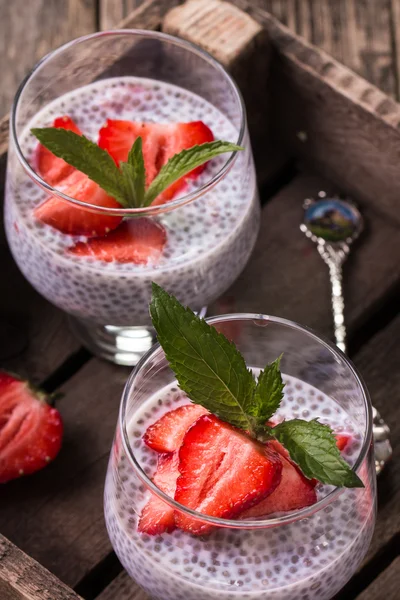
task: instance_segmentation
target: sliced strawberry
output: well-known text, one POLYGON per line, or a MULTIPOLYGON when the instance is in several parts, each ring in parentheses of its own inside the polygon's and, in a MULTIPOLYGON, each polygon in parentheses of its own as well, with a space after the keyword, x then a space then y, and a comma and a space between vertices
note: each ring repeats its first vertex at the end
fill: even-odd
POLYGON ((166 241, 166 233, 164 227, 151 219, 145 218, 133 219, 125 221, 115 230, 105 236, 91 239, 86 242, 79 242, 67 251, 77 256, 87 257, 90 256, 105 262, 115 262, 126 263, 131 262, 137 264, 156 264, 160 258, 162 252, 166 241))
MULTIPOLYGON (((163 165, 174 155, 194 145, 212 141, 214 137, 210 129, 201 121, 185 123, 174 123, 166 124, 134 122, 119 120, 107 120, 106 125, 99 130, 99 146, 107 150, 118 166, 121 161, 126 161, 130 150, 137 137, 142 137, 144 162, 146 171, 146 185, 149 186, 163 165)), ((197 177, 206 166, 202 165, 174 183, 170 187, 157 197, 153 204, 161 204, 173 198, 185 185, 186 179, 197 177)))
MULTIPOLYGON (((177 481, 175 500, 183 505, 206 515, 223 518, 232 518, 267 497, 279 484, 281 477, 282 463, 278 454, 271 448, 251 439, 244 433, 222 421, 213 415, 202 415, 186 433, 179 454, 179 467, 180 475, 177 481)), ((175 521, 177 526, 193 534, 202 534, 207 533, 213 528, 179 511, 175 511, 175 521)))
MULTIPOLYGON (((155 535, 171 531, 175 528, 174 509, 153 493, 150 499, 143 509, 138 524, 138 531, 142 533, 146 533, 150 535, 155 535)), ((176 486, 176 482, 179 475, 178 466, 178 456, 176 452, 172 454, 163 454, 159 456, 158 461, 157 470, 153 479, 154 484, 162 491, 172 498, 174 497, 176 486)))
POLYGON ((199 405, 195 404, 188 404, 168 412, 148 428, 144 434, 143 439, 147 446, 159 452, 173 452, 179 449, 183 441, 184 436, 191 425, 201 416, 209 413, 206 409, 199 405))
MULTIPOLYGON (((122 217, 118 216, 110 216, 89 211, 53 196, 36 208, 34 212, 36 218, 64 233, 74 235, 83 235, 89 237, 103 235, 114 229, 120 224, 122 217)), ((116 208, 122 208, 115 199, 110 196, 98 185, 78 170, 75 170, 58 185, 58 189, 72 198, 101 207, 116 208)))
MULTIPOLYGON (((214 141, 214 137, 210 129, 201 121, 194 121, 196 122, 171 124, 166 126, 167 130, 165 135, 164 150, 160 162, 160 166, 166 163, 171 157, 185 149, 208 142, 214 141)), ((206 162, 178 180, 169 187, 153 201, 153 205, 159 205, 169 201, 180 191, 185 187, 187 179, 194 179, 199 176, 206 166, 206 162)))
POLYGON ((63 428, 59 412, 46 403, 45 395, 30 388, 28 382, 20 380, 4 371, 0 371, 0 483, 4 483, 12 479, 33 473, 41 469, 56 457, 61 447, 63 428))
MULTIPOLYGON (((36 151, 35 167, 43 179, 49 184, 54 186, 73 172, 75 168, 68 164, 62 159, 57 157, 49 150, 40 144, 38 144, 36 151)), ((53 127, 69 130, 81 135, 82 133, 72 119, 68 116, 64 116, 55 119, 53 123, 53 127)))
MULTIPOLYGON (((282 476, 281 481, 277 488, 265 499, 251 508, 243 512, 239 518, 252 518, 269 515, 278 512, 285 512, 300 509, 314 504, 317 500, 314 483, 306 478, 295 464, 288 460, 281 454, 282 466, 282 476)), ((275 444, 272 444, 275 449, 275 444)))
POLYGON ((351 435, 350 434, 342 433, 337 433, 339 434, 335 434, 337 448, 341 451, 345 448, 351 437, 351 435))

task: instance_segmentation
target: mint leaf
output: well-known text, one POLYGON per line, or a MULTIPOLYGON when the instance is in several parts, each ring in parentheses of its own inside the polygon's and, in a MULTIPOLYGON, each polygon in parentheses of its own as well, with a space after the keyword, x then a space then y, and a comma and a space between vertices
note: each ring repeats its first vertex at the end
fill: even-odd
POLYGON ((143 206, 145 191, 145 171, 143 154, 142 149, 142 138, 138 137, 135 141, 129 153, 127 163, 123 162, 119 165, 123 175, 124 184, 126 188, 128 196, 131 200, 131 206, 135 207, 139 207, 143 206))
POLYGON ((121 173, 111 157, 106 150, 102 149, 96 144, 85 137, 68 130, 50 127, 51 128, 36 128, 31 130, 32 134, 36 136, 39 141, 56 156, 63 159, 69 164, 73 166, 85 174, 119 202, 122 206, 126 207, 130 205, 129 200, 126 195, 126 191, 121 181, 121 173))
POLYGON ((309 422, 298 419, 285 421, 270 430, 270 432, 288 451, 292 460, 298 465, 306 477, 318 479, 322 483, 343 487, 364 487, 363 483, 356 474, 342 458, 336 444, 335 438, 331 429, 315 420, 309 422))
POLYGON ((202 319, 198 318, 191 310, 183 306, 174 298, 153 282, 150 309, 152 321, 158 336, 158 340, 162 347, 181 388, 194 403, 200 404, 225 421, 242 429, 250 430, 252 423, 248 416, 248 409, 252 402, 255 386, 255 381, 243 358, 235 346, 202 319))
POLYGON ((264 427, 269 418, 274 414, 279 407, 283 396, 284 385, 280 370, 280 364, 281 356, 273 362, 266 366, 264 370, 260 372, 257 383, 253 403, 249 408, 249 413, 254 417, 257 427, 264 427))
POLYGON ((175 155, 164 165, 147 190, 145 196, 144 205, 148 206, 154 201, 156 197, 177 180, 216 156, 228 152, 241 151, 243 148, 229 142, 219 141, 214 141, 191 147, 175 155))

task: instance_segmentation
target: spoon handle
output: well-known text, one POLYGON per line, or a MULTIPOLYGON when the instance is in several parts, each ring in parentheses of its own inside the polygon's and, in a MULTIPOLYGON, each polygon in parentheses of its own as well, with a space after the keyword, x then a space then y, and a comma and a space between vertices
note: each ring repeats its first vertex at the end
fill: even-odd
MULTIPOLYGON (((331 293, 335 340, 338 347, 346 354, 346 331, 344 317, 344 299, 342 281, 342 267, 350 249, 348 245, 344 243, 335 248, 321 240, 317 245, 318 250, 322 258, 329 268, 331 288, 331 293)), ((375 462, 375 466, 377 474, 381 472, 383 468, 392 455, 392 450, 389 437, 390 433, 389 428, 383 420, 374 406, 373 408, 373 429, 375 462)))
POLYGON ((342 281, 343 277, 342 265, 349 251, 349 247, 344 243, 339 249, 333 249, 332 246, 320 242, 317 247, 322 258, 327 265, 329 269, 331 288, 331 296, 333 316, 335 341, 337 346, 346 354, 346 331, 344 317, 344 299, 342 281))

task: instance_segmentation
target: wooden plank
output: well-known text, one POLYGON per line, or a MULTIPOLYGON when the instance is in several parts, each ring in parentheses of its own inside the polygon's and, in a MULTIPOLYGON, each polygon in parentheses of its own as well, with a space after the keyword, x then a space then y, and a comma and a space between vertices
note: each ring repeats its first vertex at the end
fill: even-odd
POLYGON ((2 81, 0 96, 0 117, 8 111, 17 87, 25 76, 38 60, 51 50, 72 39, 96 30, 96 0, 65 0, 61 2, 54 0, 14 0, 10 2, 1 2, 0 7, 0 49, 2 81))
POLYGON ((22 275, 12 257, 4 239, 0 244, 0 261, 3 280, 6 293, 0 294, 0 362, 2 367, 14 371, 38 384, 44 380, 55 370, 74 352, 78 350, 79 344, 73 336, 68 327, 65 314, 50 304, 36 292, 22 275))
POLYGON ((400 314, 390 325, 376 335, 355 357, 355 363, 364 378, 370 393, 373 404, 384 417, 391 430, 391 438, 393 449, 393 456, 391 461, 379 478, 378 485, 378 519, 370 550, 367 557, 367 561, 377 554, 400 530, 400 404, 396 401, 398 388, 400 390, 400 347, 398 342, 400 334, 400 314))
MULTIPOLYGON (((116 422, 120 396, 128 370, 93 359, 60 389, 65 394, 58 404, 67 427, 64 448, 56 461, 36 476, 5 485, 1 495, 0 528, 12 541, 52 571, 65 582, 73 586, 111 551, 103 520, 103 486, 109 451, 116 422)), ((314 327, 325 334, 331 332, 330 297, 327 271, 318 254, 299 230, 302 199, 329 185, 319 178, 303 175, 283 189, 263 210, 260 236, 254 253, 245 271, 224 297, 225 304, 234 298, 228 309, 270 313, 288 317, 314 327)), ((381 217, 370 219, 370 231, 349 262, 345 277, 348 325, 351 332, 363 324, 367 316, 398 281, 400 268, 396 261, 397 229, 381 217)), ((218 304, 213 310, 219 312, 218 304)))
POLYGON ((150 596, 143 591, 128 575, 124 570, 114 579, 110 585, 106 587, 102 593, 95 600, 151 600, 150 596))
MULTIPOLYGON (((227 293, 232 300, 229 311, 260 312, 273 314, 288 318, 313 327, 328 337, 332 337, 332 328, 329 310, 330 304, 330 289, 327 269, 314 247, 299 230, 302 214, 302 200, 316 194, 319 190, 334 191, 336 186, 314 175, 302 175, 281 190, 263 209, 260 227, 261 233, 249 265, 227 293)), ((399 228, 369 208, 363 211, 369 230, 353 248, 352 253, 345 266, 344 282, 346 301, 346 317, 350 334, 360 328, 381 303, 383 298, 389 296, 400 282, 400 266, 398 258, 398 246, 399 228)))
POLYGON ((56 403, 63 417, 65 432, 63 447, 56 461, 34 476, 16 480, 2 487, 0 501, 0 531, 19 547, 72 587, 111 550, 105 529, 103 514, 103 488, 108 457, 115 429, 122 390, 130 370, 93 359, 60 389, 64 396, 56 403))
POLYGON ((396 43, 395 29, 398 25, 396 10, 399 0, 319 0, 313 3, 309 0, 253 0, 252 4, 269 12, 290 29, 333 56, 337 60, 364 77, 390 96, 399 98, 398 90, 396 43))
POLYGON ((131 12, 142 4, 142 0, 99 0, 99 22, 101 31, 113 28, 128 16, 131 12))
POLYGON ((0 600, 79 600, 80 597, 64 585, 53 575, 17 548, 0 534, 0 600))
POLYGON ((271 45, 264 29, 257 21, 230 3, 217 0, 192 0, 171 10, 165 15, 162 25, 162 31, 179 37, 201 46, 220 61, 233 77, 241 90, 246 108, 248 126, 253 147, 257 148, 256 159, 257 174, 261 185, 276 174, 288 160, 286 151, 277 151, 276 145, 271 142, 271 127, 269 111, 267 106, 271 45), (257 94, 253 93, 257 88, 257 94))
POLYGON ((358 596, 356 600, 376 600, 381 597, 383 597, 387 600, 398 600, 399 596, 400 582, 400 557, 397 557, 385 571, 363 592, 358 596))
POLYGON ((141 4, 120 23, 119 28, 130 28, 130 27, 138 29, 159 29, 161 24, 162 19, 167 12, 174 7, 182 2, 184 0, 169 0, 166 2, 162 0, 144 0, 141 4))
POLYGON ((347 192, 356 196, 365 204, 379 205, 379 209, 399 222, 400 173, 398 167, 400 156, 400 106, 376 88, 337 62, 325 53, 293 34, 270 15, 254 6, 247 0, 231 0, 238 6, 245 10, 265 26, 277 53, 272 63, 269 86, 272 94, 272 122, 276 124, 275 139, 285 145, 297 156, 304 157, 312 167, 328 178, 339 183, 347 192))

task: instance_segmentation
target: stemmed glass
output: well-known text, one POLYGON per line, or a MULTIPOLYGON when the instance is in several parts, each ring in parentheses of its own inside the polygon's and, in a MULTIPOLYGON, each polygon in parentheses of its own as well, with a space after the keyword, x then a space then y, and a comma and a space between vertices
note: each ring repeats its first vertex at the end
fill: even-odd
POLYGON ((253 249, 259 226, 259 207, 252 154, 248 135, 244 105, 236 85, 220 64, 204 51, 188 42, 157 32, 132 30, 97 33, 74 40, 45 57, 20 86, 12 107, 5 207, 6 234, 13 256, 25 277, 47 299, 70 315, 72 327, 82 343, 96 354, 120 364, 134 364, 155 341, 148 314, 151 281, 156 281, 196 311, 213 301, 229 287, 244 267, 253 249), (82 130, 96 141, 98 131, 107 118, 157 122, 204 120, 213 130, 216 138, 234 142, 245 147, 243 152, 223 155, 210 162, 203 173, 182 193, 164 204, 135 209, 103 208, 73 198, 43 180, 35 169, 35 155, 37 140, 29 133, 32 126, 50 126, 54 118, 64 114, 72 116, 82 130), (163 226, 167 240, 160 262, 144 265, 121 264, 73 256, 67 250, 81 238, 62 234, 34 218, 33 210, 50 195, 84 211, 127 219, 146 218, 163 226))
POLYGON ((284 414, 289 417, 325 419, 334 426, 337 419, 353 436, 353 445, 345 456, 366 487, 349 489, 318 486, 318 503, 300 510, 252 520, 225 520, 202 515, 180 505, 156 487, 151 480, 156 464, 155 453, 146 447, 141 438, 149 424, 182 401, 176 388, 172 396, 166 396, 165 389, 176 386, 174 375, 159 344, 146 354, 131 374, 124 391, 108 469, 105 491, 105 517, 112 545, 128 574, 156 600, 204 600, 236 598, 290 600, 327 600, 333 597, 353 575, 366 553, 373 533, 376 508, 376 478, 373 453, 371 403, 365 386, 351 363, 337 347, 308 329, 287 320, 257 314, 237 314, 212 318, 208 321, 233 341, 252 368, 262 368, 283 352, 281 365, 286 383, 284 414), (151 493, 180 512, 212 525, 214 529, 208 536, 196 537, 180 530, 153 536, 138 532, 138 518, 151 493))

